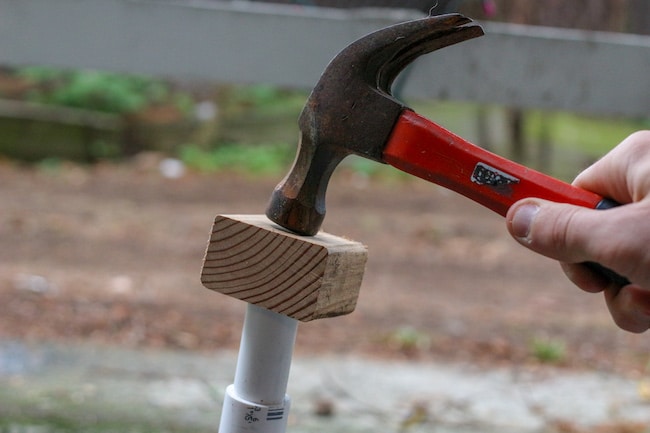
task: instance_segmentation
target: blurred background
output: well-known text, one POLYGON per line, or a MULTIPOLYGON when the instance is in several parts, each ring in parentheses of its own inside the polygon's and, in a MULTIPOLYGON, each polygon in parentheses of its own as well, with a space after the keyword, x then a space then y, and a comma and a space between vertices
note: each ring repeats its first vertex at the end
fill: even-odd
MULTIPOLYGON (((358 36, 388 24, 426 15, 460 11, 485 25, 486 39, 434 53, 405 72, 392 90, 416 111, 482 147, 568 181, 633 131, 650 127, 646 80, 650 59, 650 4, 647 0, 285 1, 139 1, 83 2, 26 0, 20 3, 0 0, 0 241, 0 432, 216 431, 224 388, 231 381, 245 306, 200 286, 199 273, 211 222, 217 213, 263 213, 270 193, 293 161, 298 138, 297 116, 328 59, 358 36)), ((298 398, 290 423, 291 431, 451 431, 650 432, 650 362, 646 337, 617 331, 600 297, 573 289, 554 262, 521 250, 505 233, 503 219, 459 196, 371 161, 350 157, 337 171, 330 187, 325 231, 367 243, 370 256, 357 310, 349 316, 300 325, 296 349, 297 371, 314 379, 294 388, 298 398), (352 376, 364 377, 358 359, 381 363, 381 375, 407 378, 427 365, 434 370, 463 366, 455 379, 462 396, 445 394, 447 386, 428 378, 434 397, 420 389, 396 402, 367 403, 345 384, 342 364, 356 366, 352 376), (557 394, 512 399, 496 390, 507 385, 519 393, 562 377, 565 388, 586 392, 557 406, 557 394), (597 405, 573 405, 591 394, 605 393, 597 405), (484 378, 506 372, 484 385, 474 385, 479 370, 484 378), (497 406, 483 412, 486 396, 497 406)))

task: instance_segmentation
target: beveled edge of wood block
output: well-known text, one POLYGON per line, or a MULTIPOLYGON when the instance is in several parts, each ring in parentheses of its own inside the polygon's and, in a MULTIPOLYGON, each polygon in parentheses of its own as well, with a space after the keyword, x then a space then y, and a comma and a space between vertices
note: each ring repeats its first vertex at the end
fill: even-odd
POLYGON ((203 262, 201 281, 206 288, 249 302, 302 321, 345 315, 355 310, 367 258, 367 248, 361 243, 324 232, 311 237, 292 233, 270 221, 265 215, 216 215, 203 262))

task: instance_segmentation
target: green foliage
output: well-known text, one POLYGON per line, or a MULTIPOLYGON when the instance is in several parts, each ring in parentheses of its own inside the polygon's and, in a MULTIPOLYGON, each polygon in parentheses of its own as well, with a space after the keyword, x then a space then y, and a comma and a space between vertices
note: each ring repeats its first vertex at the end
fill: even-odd
MULTIPOLYGON (((535 144, 539 141, 541 135, 545 135, 552 145, 561 151, 567 150, 597 157, 607 152, 633 131, 640 129, 647 129, 650 125, 647 119, 630 119, 592 116, 559 111, 546 111, 530 109, 525 111, 525 143, 535 144)), ((466 139, 471 141, 476 139, 477 122, 476 117, 479 109, 483 109, 483 115, 491 122, 488 126, 492 133, 498 152, 504 153, 507 139, 505 135, 505 111, 507 107, 448 101, 439 102, 424 100, 416 100, 409 103, 417 112, 466 139)))
POLYGON ((186 108, 188 95, 174 94, 166 83, 146 77, 95 71, 66 71, 40 67, 31 67, 20 70, 17 74, 31 81, 37 85, 29 95, 29 99, 34 102, 77 108, 90 109, 107 113, 124 114, 135 112, 151 104, 173 101, 186 108))
POLYGON ((605 118, 575 114, 566 112, 543 112, 531 110, 526 113, 526 129, 531 141, 535 142, 535 137, 540 135, 542 127, 548 128, 547 134, 550 140, 558 149, 562 149, 581 152, 594 157, 600 157, 610 150, 627 136, 637 130, 647 128, 647 122, 640 120, 605 118))
POLYGON ((277 105, 277 102, 287 94, 277 87, 268 85, 251 85, 253 86, 237 87, 236 98, 240 103, 245 103, 256 106, 262 106, 277 105))
POLYGON ((380 179, 384 181, 395 182, 412 179, 411 175, 396 169, 389 165, 380 163, 376 161, 354 155, 352 155, 345 159, 342 165, 357 174, 370 178, 380 179))
POLYGON ((236 116, 245 113, 249 115, 253 112, 257 117, 280 117, 289 116, 289 121, 294 125, 307 97, 306 92, 283 89, 275 86, 265 85, 250 85, 248 86, 229 86, 222 96, 222 104, 228 113, 236 116))
POLYGON ((417 350, 426 350, 430 344, 430 337, 425 333, 410 326, 402 326, 393 331, 388 338, 388 343, 397 349, 402 352, 411 352, 417 350))
POLYGON ((353 169, 357 173, 365 176, 370 177, 377 175, 383 167, 383 165, 375 161, 360 157, 352 156, 348 158, 347 165, 353 169))
MULTIPOLYGON (((277 143, 256 144, 232 143, 220 144, 212 149, 206 149, 202 147, 190 144, 182 146, 179 151, 179 157, 189 168, 206 173, 225 171, 232 171, 255 175, 281 175, 287 171, 296 151, 295 144, 277 143)), ((408 175, 389 166, 358 157, 351 157, 344 165, 345 169, 364 176, 376 178, 386 181, 409 179, 408 175)))
POLYGON ((567 355, 566 350, 566 346, 563 341, 546 338, 535 338, 531 343, 531 351, 534 358, 543 363, 559 363, 565 360, 567 355))
POLYGON ((189 167, 202 172, 212 172, 229 170, 256 175, 277 175, 286 171, 295 151, 294 147, 284 143, 274 143, 252 146, 229 144, 223 144, 211 150, 206 150, 194 145, 183 146, 180 150, 180 159, 189 167))

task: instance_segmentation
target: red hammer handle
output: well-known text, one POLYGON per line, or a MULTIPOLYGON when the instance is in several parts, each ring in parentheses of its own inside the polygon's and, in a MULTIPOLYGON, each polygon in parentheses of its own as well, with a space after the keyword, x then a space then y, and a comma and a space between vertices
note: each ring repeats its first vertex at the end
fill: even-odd
POLYGON ((602 209, 618 205, 596 194, 576 187, 501 157, 472 144, 460 137, 410 110, 405 110, 401 115, 389 138, 383 154, 384 161, 401 170, 445 187, 461 194, 504 216, 511 205, 523 198, 536 197, 558 202, 569 203, 585 207, 602 209))
MULTIPOLYGON (((470 143, 449 131, 409 110, 404 110, 392 131, 383 153, 384 161, 401 170, 457 192, 504 216, 511 205, 523 198, 534 197, 596 209, 606 209, 620 205, 614 201, 585 190, 573 186, 489 152, 470 143)), ((630 283, 627 278, 595 262, 585 262, 586 266, 622 287, 630 283)))

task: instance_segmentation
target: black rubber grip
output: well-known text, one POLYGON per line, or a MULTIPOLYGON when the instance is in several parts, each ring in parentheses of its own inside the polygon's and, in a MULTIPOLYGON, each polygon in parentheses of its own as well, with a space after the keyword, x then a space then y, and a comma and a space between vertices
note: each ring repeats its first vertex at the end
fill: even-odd
POLYGON ((631 283, 626 277, 622 276, 615 272, 603 266, 598 263, 592 262, 587 262, 582 263, 591 270, 596 272, 602 275, 614 283, 619 287, 622 287, 631 283))
POLYGON ((600 210, 604 210, 609 209, 620 206, 620 203, 610 199, 604 198, 598 204, 595 208, 595 209, 600 210))

